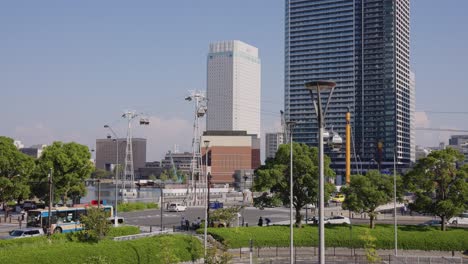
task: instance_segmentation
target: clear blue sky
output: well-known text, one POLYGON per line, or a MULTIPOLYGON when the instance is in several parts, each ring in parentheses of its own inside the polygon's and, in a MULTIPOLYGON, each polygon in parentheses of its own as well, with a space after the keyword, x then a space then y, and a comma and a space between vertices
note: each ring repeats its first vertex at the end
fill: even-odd
MULTIPOLYGON (((125 123, 119 118, 123 110, 133 109, 151 114, 152 125, 147 128, 135 128, 135 136, 148 137, 148 160, 158 159, 176 143, 183 150, 190 150, 193 105, 183 100, 190 89, 206 90, 206 56, 209 42, 238 39, 258 47, 262 62, 262 129, 269 132, 278 128, 279 110, 283 109, 284 29, 284 0, 250 0, 110 1, 4 1, 0 2, 0 110, 2 114, 0 133, 22 141, 27 145, 51 142, 55 140, 74 141, 94 147, 95 139, 107 135, 104 124, 111 124, 120 135, 125 135, 125 123)), ((468 87, 465 79, 468 72, 468 36, 466 28, 468 24, 468 0, 412 0, 411 59, 417 80, 417 109, 421 111, 467 111, 468 87)), ((418 126, 468 129, 467 115, 418 113, 418 126)), ((424 145, 436 145, 438 141, 447 139, 448 133, 418 132, 418 143, 424 145)))

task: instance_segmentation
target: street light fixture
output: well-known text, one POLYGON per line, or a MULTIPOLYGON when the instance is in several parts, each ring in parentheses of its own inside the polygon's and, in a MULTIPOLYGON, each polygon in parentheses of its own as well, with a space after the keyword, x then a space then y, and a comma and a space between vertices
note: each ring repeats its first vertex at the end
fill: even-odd
MULTIPOLYGON (((207 254, 207 235, 208 217, 208 213, 209 207, 208 200, 208 196, 207 194, 206 199, 207 199, 205 203, 205 215, 204 234, 204 256, 206 262, 207 254)), ((208 176, 208 150, 210 142, 209 140, 204 140, 205 152, 205 178, 207 186, 206 186, 208 191, 208 183, 209 185, 208 176)))
POLYGON ((296 126, 296 122, 292 121, 289 121, 286 123, 289 130, 290 136, 290 189, 290 263, 293 264, 294 262, 294 257, 293 228, 293 197, 294 199, 293 192, 293 132, 292 134, 295 124, 296 126))
POLYGON ((325 123, 325 118, 336 83, 331 81, 312 81, 305 84, 306 89, 310 92, 317 118, 319 131, 319 200, 319 264, 325 264, 325 243, 324 220, 324 152, 323 139, 325 123), (330 90, 326 104, 325 108, 326 109, 322 110, 321 97, 320 93, 325 90, 330 90), (317 95, 317 100, 314 100, 314 90, 317 95))
POLYGON ((116 146, 116 151, 117 151, 116 155, 116 159, 115 178, 115 199, 114 218, 114 227, 117 227, 118 225, 117 209, 118 205, 118 187, 119 159, 119 145, 118 140, 119 138, 112 128, 108 125, 104 125, 104 129, 105 128, 109 129, 116 139, 115 138, 116 146))

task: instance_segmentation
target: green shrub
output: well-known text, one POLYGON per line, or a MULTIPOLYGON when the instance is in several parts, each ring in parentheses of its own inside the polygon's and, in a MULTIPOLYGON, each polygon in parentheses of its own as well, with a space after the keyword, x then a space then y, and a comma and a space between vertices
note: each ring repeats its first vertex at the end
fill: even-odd
POLYGON ((119 212, 124 212, 139 211, 147 209, 158 209, 159 207, 159 205, 155 203, 151 203, 135 202, 130 202, 128 203, 124 203, 118 204, 118 208, 117 208, 119 212))
POLYGON ((81 232, 77 233, 79 240, 84 241, 93 241, 95 242, 105 237, 110 229, 110 224, 108 220, 107 221, 107 216, 105 212, 99 208, 89 208, 86 215, 82 216, 81 222, 84 226, 85 230, 81 232))
MULTIPOLYGON (((398 248, 410 250, 434 250, 449 251, 453 250, 462 251, 468 248, 467 230, 460 228, 453 228, 446 231, 441 231, 437 228, 426 228, 414 226, 400 226, 398 229, 398 248)), ((289 247, 289 226, 272 226, 268 227, 250 227, 228 228, 209 228, 208 231, 214 238, 223 243, 229 241, 229 248, 249 247, 249 239, 253 239, 255 247, 272 247, 276 246, 285 247, 289 247)), ((364 248, 364 241, 359 237, 365 234, 366 230, 369 230, 367 226, 355 225, 351 226, 332 225, 334 226, 326 226, 326 247, 333 247, 364 248)), ((369 231, 370 235, 376 238, 375 245, 377 249, 393 249, 394 245, 393 225, 377 225, 375 229, 369 231)), ((302 228, 295 228, 294 235, 295 245, 299 247, 306 246, 318 246, 318 231, 317 226, 306 226, 302 228)))
POLYGON ((121 226, 117 227, 112 227, 107 235, 108 238, 112 238, 120 236, 125 236, 130 235, 139 234, 140 232, 139 228, 135 226, 121 226))

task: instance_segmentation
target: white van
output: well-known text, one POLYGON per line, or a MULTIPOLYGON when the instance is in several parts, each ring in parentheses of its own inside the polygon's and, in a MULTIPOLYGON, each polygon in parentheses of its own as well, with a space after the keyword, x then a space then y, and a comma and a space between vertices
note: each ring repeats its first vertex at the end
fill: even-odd
POLYGON ((450 218, 448 222, 449 224, 456 225, 460 224, 464 225, 468 225, 468 212, 464 212, 458 216, 450 218))
POLYGON ((185 206, 180 203, 171 203, 170 205, 169 203, 168 211, 173 212, 181 212, 186 211, 186 206, 185 206))

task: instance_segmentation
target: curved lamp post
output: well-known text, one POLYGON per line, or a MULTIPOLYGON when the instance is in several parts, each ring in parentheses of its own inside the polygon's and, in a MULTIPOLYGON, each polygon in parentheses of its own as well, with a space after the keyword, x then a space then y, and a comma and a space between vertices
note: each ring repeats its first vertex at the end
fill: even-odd
POLYGON ((117 189, 118 184, 119 160, 119 145, 118 140, 119 138, 112 128, 108 125, 104 125, 104 128, 107 128, 113 134, 116 139, 116 152, 117 150, 116 156, 116 160, 115 179, 115 205, 114 212, 115 210, 114 217, 114 226, 117 227, 118 225, 117 209, 118 205, 118 187, 117 189))
POLYGON ((324 154, 323 137, 325 124, 325 116, 327 112, 328 108, 336 83, 331 81, 313 81, 305 83, 305 86, 310 92, 316 114, 318 123, 319 133, 319 202, 319 264, 325 264, 325 243, 324 220, 324 154), (330 90, 326 105, 324 110, 322 110, 322 106, 320 93, 326 90, 330 90), (314 97, 314 92, 316 92, 317 98, 315 101, 314 97))
MULTIPOLYGON (((208 199, 208 195, 207 193, 205 204, 205 215, 204 234, 204 258, 206 263, 207 255, 207 236, 208 216, 208 212, 209 208, 208 199)), ((205 179, 208 187, 208 150, 210 142, 209 140, 204 140, 205 150, 205 157, 206 161, 205 168, 206 166, 205 173, 205 179)))
POLYGON ((295 124, 296 126, 296 122, 292 121, 289 121, 286 123, 289 130, 290 136, 290 263, 293 264, 294 262, 294 253, 293 234, 293 197, 294 199, 293 192, 293 132, 292 134, 295 124))

